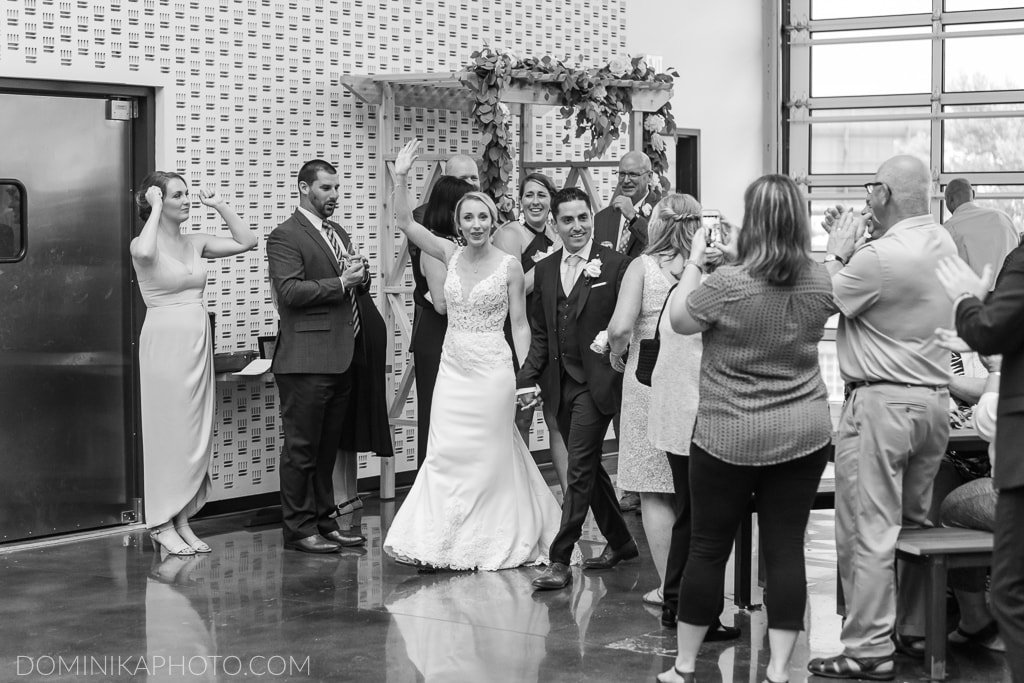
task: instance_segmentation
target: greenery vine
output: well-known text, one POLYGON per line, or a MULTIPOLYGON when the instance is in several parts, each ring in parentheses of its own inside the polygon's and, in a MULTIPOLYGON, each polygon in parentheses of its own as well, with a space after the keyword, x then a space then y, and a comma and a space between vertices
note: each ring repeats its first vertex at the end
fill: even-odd
MULTIPOLYGON (((574 127, 575 138, 590 134, 590 145, 583 155, 588 159, 600 157, 625 129, 623 118, 632 111, 631 90, 629 82, 671 82, 679 74, 672 69, 657 74, 642 54, 628 58, 614 58, 606 65, 593 68, 571 67, 549 56, 520 58, 510 52, 502 52, 486 47, 471 54, 471 61, 462 74, 462 82, 475 94, 472 115, 485 143, 481 173, 481 187, 499 200, 499 210, 506 211, 511 200, 508 185, 513 168, 512 150, 511 112, 502 102, 503 93, 515 81, 533 85, 539 81, 548 83, 559 96, 560 114, 568 131, 562 141, 568 145, 574 127)), ((656 111, 645 115, 643 126, 643 150, 650 159, 653 171, 660 176, 667 172, 666 144, 660 133, 670 134, 676 129, 669 102, 656 111)))

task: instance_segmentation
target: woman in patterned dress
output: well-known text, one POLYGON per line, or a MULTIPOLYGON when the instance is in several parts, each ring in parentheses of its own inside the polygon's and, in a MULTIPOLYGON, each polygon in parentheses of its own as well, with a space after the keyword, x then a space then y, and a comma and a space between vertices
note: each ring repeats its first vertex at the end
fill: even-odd
POLYGON ((643 525, 661 585, 642 596, 645 603, 660 606, 663 599, 665 574, 672 527, 676 518, 672 472, 664 451, 652 444, 648 437, 648 418, 651 389, 635 379, 640 340, 653 338, 659 315, 670 290, 677 281, 689 252, 690 238, 700 223, 700 206, 690 195, 672 194, 660 200, 654 209, 648 228, 649 242, 644 254, 631 263, 624 276, 616 308, 608 327, 610 358, 613 367, 624 372, 622 406, 620 418, 619 451, 617 484, 620 489, 639 492, 643 525), (633 350, 624 362, 623 357, 627 348, 633 350))

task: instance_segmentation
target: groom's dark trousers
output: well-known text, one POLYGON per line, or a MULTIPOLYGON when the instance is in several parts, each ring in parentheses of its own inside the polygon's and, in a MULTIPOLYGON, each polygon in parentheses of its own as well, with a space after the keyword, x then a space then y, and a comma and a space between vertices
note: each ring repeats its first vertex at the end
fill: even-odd
POLYGON ((631 536, 619 509, 614 487, 602 464, 603 444, 612 416, 603 414, 595 405, 587 386, 578 382, 566 371, 561 370, 561 390, 557 419, 561 433, 567 436, 568 461, 567 488, 564 497, 560 529, 552 543, 549 554, 551 561, 569 564, 573 546, 578 541, 589 508, 593 509, 598 526, 612 548, 618 549, 630 541, 631 536))

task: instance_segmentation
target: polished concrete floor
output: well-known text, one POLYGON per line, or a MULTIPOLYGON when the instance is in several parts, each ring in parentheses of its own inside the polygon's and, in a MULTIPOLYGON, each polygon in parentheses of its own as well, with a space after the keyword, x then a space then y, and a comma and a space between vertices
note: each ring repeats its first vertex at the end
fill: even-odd
MULTIPOLYGON (((396 564, 381 553, 382 540, 397 504, 370 500, 354 521, 369 539, 367 548, 319 557, 285 550, 277 527, 243 528, 246 514, 201 521, 195 527, 213 548, 213 554, 191 558, 161 557, 150 550, 143 530, 44 547, 0 552, 0 681, 187 681, 271 680, 276 681, 648 681, 671 664, 675 646, 674 632, 660 628, 657 611, 643 606, 640 596, 658 583, 637 513, 626 514, 641 547, 641 558, 607 572, 583 573, 576 569, 571 590, 533 595, 529 582, 540 570, 529 568, 496 572, 418 574, 415 569, 396 564)), ((835 613, 836 567, 832 512, 815 512, 808 532, 807 561, 810 596, 806 626, 793 659, 791 681, 805 681, 807 658, 838 652, 840 620, 835 613)), ((704 646, 698 667, 698 681, 762 681, 768 654, 764 611, 733 609, 730 564, 725 621, 743 628, 741 641, 704 646)), ((951 680, 998 681, 1004 677, 1001 656, 976 651, 952 651, 948 665, 951 680)), ((923 678, 921 664, 900 658, 897 681, 923 678)), ((586 555, 598 554, 604 542, 590 524, 581 545, 586 555)))

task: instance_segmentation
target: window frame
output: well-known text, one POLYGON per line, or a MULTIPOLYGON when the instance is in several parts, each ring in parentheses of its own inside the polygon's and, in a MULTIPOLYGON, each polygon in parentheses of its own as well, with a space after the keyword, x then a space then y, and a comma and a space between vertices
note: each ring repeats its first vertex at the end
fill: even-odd
POLYGON ((0 252, 0 263, 17 263, 23 260, 27 253, 27 240, 28 232, 27 228, 28 218, 28 194, 26 186, 19 180, 12 178, 0 178, 0 186, 8 185, 18 188, 20 196, 20 203, 18 234, 17 236, 19 249, 14 255, 6 256, 0 252))

